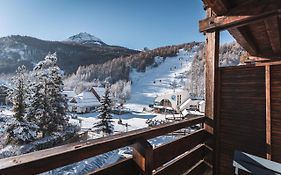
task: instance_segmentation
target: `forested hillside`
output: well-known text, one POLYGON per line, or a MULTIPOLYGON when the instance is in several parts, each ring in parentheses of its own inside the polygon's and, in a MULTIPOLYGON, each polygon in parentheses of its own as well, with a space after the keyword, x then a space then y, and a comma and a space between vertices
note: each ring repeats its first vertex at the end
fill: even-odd
POLYGON ((99 64, 105 63, 105 62, 121 56, 127 56, 133 54, 139 53, 139 51, 134 50, 118 46, 112 46, 105 44, 99 44, 103 41, 101 41, 97 44, 90 44, 97 41, 85 40, 86 44, 82 43, 66 41, 50 41, 42 40, 32 37, 16 35, 5 37, 0 38, 0 73, 15 73, 17 66, 25 65, 30 71, 36 63, 44 59, 45 55, 56 52, 57 56, 59 57, 58 64, 63 70, 66 74, 70 74, 76 71, 80 65, 99 64))
MULTIPOLYGON (((202 48, 195 54, 190 71, 187 76, 189 76, 191 80, 190 87, 191 93, 193 93, 197 96, 203 96, 204 94, 205 76, 205 66, 204 51, 203 46, 202 44, 202 48)), ((219 59, 220 67, 235 66, 239 64, 240 62, 240 58, 245 52, 242 47, 238 44, 233 42, 234 43, 224 44, 220 46, 220 52, 219 59)))
POLYGON ((86 66, 80 66, 76 72, 68 77, 65 84, 69 87, 73 87, 79 82, 91 82, 95 80, 103 80, 107 79, 107 81, 113 83, 119 80, 124 80, 129 81, 129 74, 132 69, 136 69, 139 72, 145 72, 147 66, 157 66, 157 62, 155 62, 155 57, 159 56, 164 58, 174 56, 178 53, 179 49, 184 49, 189 50, 196 46, 197 46, 201 43, 195 42, 190 43, 177 45, 161 47, 156 49, 143 51, 137 54, 124 57, 117 58, 107 62, 103 64, 93 64, 86 66))

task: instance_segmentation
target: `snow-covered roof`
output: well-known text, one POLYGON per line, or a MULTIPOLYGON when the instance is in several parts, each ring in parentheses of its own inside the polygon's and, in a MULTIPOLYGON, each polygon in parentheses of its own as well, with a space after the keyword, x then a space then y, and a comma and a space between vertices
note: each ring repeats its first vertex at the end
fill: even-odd
POLYGON ((76 102, 78 103, 75 103, 75 106, 84 107, 99 106, 100 104, 100 103, 96 97, 92 92, 85 91, 79 94, 74 97, 76 102))
POLYGON ((73 91, 63 91, 62 93, 64 94, 69 98, 75 97, 77 94, 73 91))
POLYGON ((81 93, 76 96, 76 97, 81 99, 84 100, 98 100, 95 95, 91 92, 87 91, 85 91, 81 93))
POLYGON ((104 96, 105 92, 105 88, 103 87, 93 87, 93 88, 97 93, 100 97, 104 96))

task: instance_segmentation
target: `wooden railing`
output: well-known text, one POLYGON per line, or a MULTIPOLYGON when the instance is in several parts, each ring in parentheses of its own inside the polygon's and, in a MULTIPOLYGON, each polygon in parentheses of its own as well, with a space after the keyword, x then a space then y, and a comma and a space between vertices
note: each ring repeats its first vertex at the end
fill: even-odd
POLYGON ((203 124, 206 118, 202 116, 193 116, 192 118, 176 122, 153 127, 146 128, 125 133, 83 142, 70 144, 65 145, 18 156, 2 159, 0 159, 0 175, 29 174, 35 174, 44 172, 89 158, 101 154, 127 146, 131 146, 133 149, 133 153, 132 158, 124 159, 114 164, 113 164, 88 174, 99 175, 133 175, 137 174, 152 175, 152 174, 159 175, 163 174, 167 175, 171 174, 171 175, 187 173, 188 174, 202 174, 208 167, 204 160, 205 156, 209 150, 204 144, 209 136, 206 131, 202 128, 188 135, 176 140, 153 149, 152 145, 146 140, 167 134, 177 130, 198 124, 203 124))

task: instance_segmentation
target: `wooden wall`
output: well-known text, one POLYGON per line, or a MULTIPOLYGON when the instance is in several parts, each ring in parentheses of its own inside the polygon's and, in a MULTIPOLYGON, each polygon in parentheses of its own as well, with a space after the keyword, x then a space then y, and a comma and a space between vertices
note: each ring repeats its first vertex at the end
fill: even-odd
MULTIPOLYGON (((262 157, 266 157, 266 130, 265 111, 266 113, 265 104, 265 66, 257 67, 247 67, 242 66, 238 67, 219 68, 220 73, 219 82, 219 91, 218 95, 219 107, 217 110, 219 126, 218 131, 218 163, 219 165, 217 173, 225 175, 230 174, 234 174, 234 169, 232 164, 234 151, 236 149, 250 153, 262 157)), ((281 71, 279 71, 279 77, 281 77, 281 71)), ((281 86, 281 82, 280 80, 278 85, 281 86)), ((280 146, 280 139, 279 144, 280 146)))
POLYGON ((273 161, 281 162, 281 65, 273 65, 269 67, 271 71, 270 73, 271 77, 271 131, 272 129, 271 136, 271 149, 272 157, 271 157, 273 161))

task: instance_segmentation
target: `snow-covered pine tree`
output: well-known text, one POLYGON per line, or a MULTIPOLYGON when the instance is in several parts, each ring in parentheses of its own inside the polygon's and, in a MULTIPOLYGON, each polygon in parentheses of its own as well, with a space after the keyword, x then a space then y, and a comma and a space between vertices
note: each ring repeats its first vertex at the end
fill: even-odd
POLYGON ((26 119, 26 114, 28 94, 27 79, 27 72, 25 67, 23 66, 17 68, 16 75, 12 79, 14 86, 10 93, 9 94, 10 99, 13 104, 13 109, 14 114, 13 116, 14 118, 7 123, 8 126, 6 131, 7 143, 17 143, 21 144, 30 142, 36 139, 37 135, 38 126, 35 124, 31 122, 26 119))
POLYGON ((64 87, 63 80, 63 71, 56 65, 57 61, 57 59, 56 54, 52 54, 51 56, 50 54, 50 59, 52 59, 54 63, 54 66, 50 67, 49 70, 49 80, 47 87, 47 94, 50 96, 49 103, 51 109, 50 113, 53 119, 49 124, 49 130, 54 131, 58 130, 62 130, 67 124, 66 116, 67 102, 65 95, 63 93, 63 85, 64 87))
POLYGON ((34 81, 31 85, 32 89, 31 105, 28 116, 34 116, 37 120, 38 125, 44 137, 46 135, 51 135, 53 132, 60 131, 67 125, 66 112, 67 106, 67 102, 65 97, 62 93, 63 89, 63 80, 62 82, 63 73, 61 69, 57 65, 57 58, 55 53, 53 54, 48 54, 43 61, 39 62, 35 67, 33 71, 34 77, 34 81))
POLYGON ((97 118, 98 118, 98 122, 95 123, 93 127, 95 128, 95 131, 100 132, 102 132, 102 134, 106 134, 109 135, 113 133, 114 131, 114 127, 112 123, 113 123, 112 116, 110 112, 111 108, 112 100, 111 102, 109 88, 107 85, 104 96, 101 98, 100 103, 101 101, 101 105, 98 109, 99 114, 100 113, 97 118))
POLYGON ((31 120, 35 120, 37 125, 38 125, 44 137, 45 135, 49 135, 47 126, 51 118, 49 113, 50 111, 50 106, 48 102, 47 87, 47 82, 48 76, 46 71, 44 71, 34 70, 33 74, 34 80, 30 85, 31 91, 32 92, 30 98, 30 105, 27 116, 27 119, 31 121, 31 120))
POLYGON ((26 70, 25 66, 19 66, 16 72, 16 76, 12 77, 12 81, 14 85, 14 88, 10 91, 9 96, 13 105, 13 109, 12 109, 14 113, 14 118, 15 116, 16 120, 20 121, 20 122, 24 120, 24 117, 26 110, 27 105, 26 102, 28 94, 27 95, 28 89, 26 84, 27 82, 26 74, 26 70))

